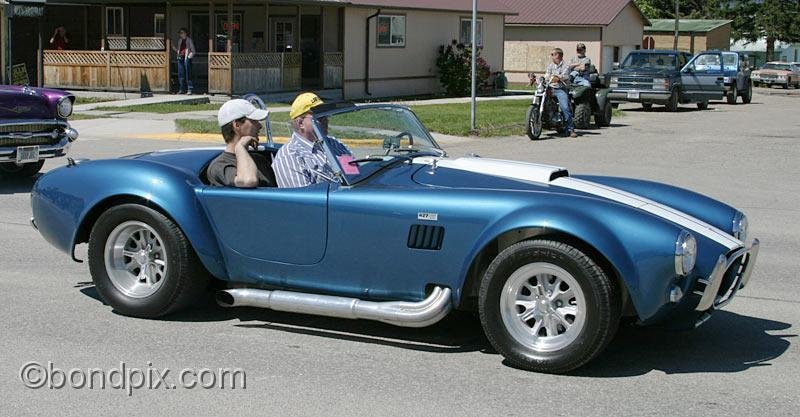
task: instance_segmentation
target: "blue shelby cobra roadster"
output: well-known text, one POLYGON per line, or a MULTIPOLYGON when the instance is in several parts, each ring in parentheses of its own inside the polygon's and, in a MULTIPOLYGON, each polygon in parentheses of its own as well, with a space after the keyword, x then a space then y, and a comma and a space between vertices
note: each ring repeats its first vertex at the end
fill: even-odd
MULTIPOLYGON (((578 368, 596 357, 612 339, 622 317, 634 317, 641 324, 665 322, 699 326, 747 284, 756 260, 759 240, 748 241, 746 216, 730 206, 693 192, 656 182, 614 177, 571 175, 565 168, 477 157, 449 158, 409 109, 399 106, 340 103, 317 106, 313 111, 314 126, 333 171, 316 173, 327 180, 305 188, 268 188, 242 189, 210 186, 204 173, 221 148, 160 151, 107 160, 73 161, 40 177, 32 192, 33 225, 53 246, 72 255, 77 244, 88 243, 89 268, 98 292, 118 313, 152 319, 186 307, 216 280, 226 283, 216 299, 223 306, 248 306, 353 319, 376 320, 400 326, 422 327, 436 323, 454 309, 477 311, 489 342, 515 366, 534 371, 560 373, 578 368), (355 155, 334 155, 330 143, 332 136, 350 146, 355 155)), ((275 123, 268 128, 267 141, 255 150, 270 161, 279 147, 272 139, 288 135, 288 127, 275 123)))

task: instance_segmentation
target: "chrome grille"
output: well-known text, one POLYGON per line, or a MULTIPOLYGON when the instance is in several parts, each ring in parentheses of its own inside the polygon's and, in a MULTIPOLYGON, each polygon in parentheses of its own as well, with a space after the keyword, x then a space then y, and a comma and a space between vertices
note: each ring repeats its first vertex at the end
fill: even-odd
POLYGON ((48 133, 44 134, 34 135, 27 137, 15 136, 17 137, 11 137, 7 134, 0 134, 0 147, 9 147, 35 145, 53 145, 59 142, 59 137, 54 138, 48 133))
POLYGON ((41 132, 45 131, 50 132, 57 128, 64 126, 63 122, 52 121, 54 122, 38 122, 30 123, 26 122, 16 123, 4 123, 0 124, 0 134, 6 133, 23 132, 41 132))
POLYGON ((629 88, 634 89, 641 88, 652 89, 653 83, 653 78, 649 77, 619 77, 618 82, 618 86, 621 88, 629 88))

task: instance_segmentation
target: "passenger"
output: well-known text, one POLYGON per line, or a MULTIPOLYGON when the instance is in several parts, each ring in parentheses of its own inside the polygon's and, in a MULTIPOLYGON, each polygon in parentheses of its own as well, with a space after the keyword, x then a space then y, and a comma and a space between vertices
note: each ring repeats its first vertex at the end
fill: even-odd
POLYGON ((250 154, 250 149, 256 150, 258 145, 258 133, 262 127, 261 121, 265 120, 270 112, 266 110, 258 109, 248 101, 241 99, 233 99, 225 103, 218 112, 218 122, 221 132, 226 144, 225 151, 212 161, 207 171, 208 180, 211 185, 246 188, 261 187, 276 187, 274 176, 269 170, 267 158, 259 154, 250 154))
MULTIPOLYGON (((282 188, 292 188, 303 187, 332 179, 334 172, 329 163, 322 140, 314 132, 311 114, 311 109, 324 103, 319 97, 312 93, 302 93, 294 101, 290 110, 290 115, 293 131, 290 141, 278 151, 272 165, 276 178, 278 186, 282 188)), ((346 146, 334 138, 329 137, 328 143, 335 156, 352 154, 346 146)), ((318 120, 323 135, 327 135, 327 118, 318 120)))
POLYGON ((570 73, 573 84, 587 87, 591 86, 589 79, 589 72, 591 65, 591 59, 585 55, 586 47, 584 43, 577 43, 576 48, 577 56, 572 58, 569 65, 570 73))

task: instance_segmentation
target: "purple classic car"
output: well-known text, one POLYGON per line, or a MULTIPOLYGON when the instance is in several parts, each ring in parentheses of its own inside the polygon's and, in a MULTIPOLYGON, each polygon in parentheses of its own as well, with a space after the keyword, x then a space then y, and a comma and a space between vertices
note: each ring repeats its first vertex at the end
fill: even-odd
POLYGON ((71 115, 75 96, 60 90, 14 86, 0 85, 0 175, 7 177, 29 177, 34 175, 42 168, 45 158, 59 157, 65 155, 73 141, 77 139, 78 133, 68 125, 67 118, 71 115))

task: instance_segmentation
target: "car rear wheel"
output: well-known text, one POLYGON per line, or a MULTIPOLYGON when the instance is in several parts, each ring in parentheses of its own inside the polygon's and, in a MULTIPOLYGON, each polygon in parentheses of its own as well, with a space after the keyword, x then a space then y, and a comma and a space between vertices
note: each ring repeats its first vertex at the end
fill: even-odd
POLYGON ((13 162, 5 163, 0 163, 0 175, 11 178, 25 178, 32 177, 40 171, 44 164, 45 160, 39 160, 41 161, 26 163, 19 165, 13 162))
POLYGON ((706 100, 702 101, 697 103, 697 108, 700 110, 707 110, 708 108, 709 102, 706 100))
POLYGON ((125 315, 147 318, 156 318, 181 309, 200 296, 207 284, 207 274, 183 233, 173 221, 157 211, 138 204, 125 204, 110 208, 100 216, 91 231, 89 242, 89 265, 94 284, 104 301, 117 311, 125 315))
POLYGON ((752 99, 753 89, 753 83, 754 82, 750 81, 747 90, 740 96, 742 97, 742 101, 745 105, 750 103, 752 99))
POLYGON ((596 357, 611 340, 619 324, 620 314, 619 295, 615 283, 589 256, 567 244, 549 240, 528 240, 511 246, 500 253, 490 265, 482 280, 479 295, 479 316, 489 342, 515 367, 539 372, 562 373, 578 368, 596 357))
POLYGON ((678 109, 679 96, 679 92, 673 90, 671 93, 667 103, 666 104, 666 110, 669 112, 676 112, 678 109))
POLYGON ((539 112, 538 106, 531 105, 527 113, 526 131, 526 135, 532 140, 536 140, 540 138, 542 131, 542 121, 539 112))
POLYGON ((736 104, 738 93, 736 86, 734 85, 728 93, 726 98, 728 104, 732 104, 732 105, 736 104))
POLYGON ((645 102, 641 103, 644 110, 647 111, 651 110, 653 106, 653 104, 651 103, 650 103, 645 102))

